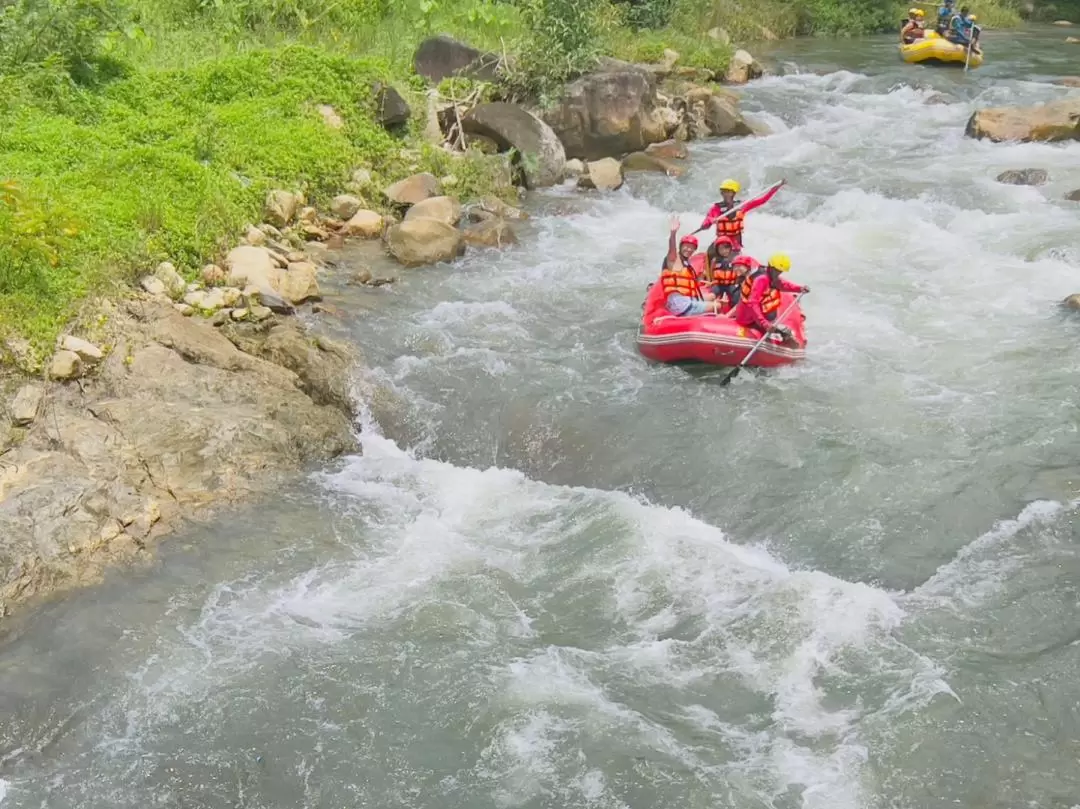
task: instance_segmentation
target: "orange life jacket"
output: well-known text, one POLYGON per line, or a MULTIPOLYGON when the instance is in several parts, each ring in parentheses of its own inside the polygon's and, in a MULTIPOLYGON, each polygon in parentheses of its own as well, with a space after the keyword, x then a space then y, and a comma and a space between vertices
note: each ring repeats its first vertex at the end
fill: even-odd
MULTIPOLYGON (((763 313, 767 315, 779 309, 781 301, 780 291, 771 285, 771 278, 769 288, 763 297, 761 304, 763 313)), ((755 279, 763 273, 769 273, 765 267, 747 275, 742 285, 741 292, 741 301, 745 303, 749 304, 751 292, 755 279)))
MULTIPOLYGON (((727 236, 735 240, 738 245, 741 245, 744 226, 745 213, 741 210, 732 217, 723 214, 717 219, 715 224, 717 237, 727 236)), ((742 203, 735 201, 731 207, 734 207, 742 203)))
POLYGON ((718 257, 711 262, 712 276, 712 281, 714 285, 723 286, 730 286, 738 282, 739 274, 738 269, 731 265, 731 259, 721 259, 718 257))
POLYGON ((683 266, 677 269, 665 269, 661 274, 660 280, 665 297, 676 293, 692 298, 701 298, 696 274, 691 267, 683 266))

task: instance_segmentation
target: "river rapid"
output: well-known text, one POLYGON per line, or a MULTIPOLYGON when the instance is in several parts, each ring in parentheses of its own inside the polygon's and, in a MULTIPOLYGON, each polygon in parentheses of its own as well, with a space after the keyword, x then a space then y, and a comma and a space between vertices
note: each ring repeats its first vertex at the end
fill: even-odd
POLYGON ((356 384, 371 405, 362 425, 364 452, 298 481, 275 498, 169 540, 155 570, 125 574, 19 619, 0 651, 0 808, 223 807, 790 809, 1070 807, 1080 804, 1080 526, 1079 327, 1056 303, 1080 288, 1080 207, 1061 198, 1080 184, 1080 146, 994 145, 962 137, 974 105, 1035 103, 1075 92, 1048 84, 1080 56, 1057 28, 986 34, 987 66, 972 73, 901 65, 891 39, 779 43, 770 55, 781 71, 746 88, 743 107, 774 133, 762 138, 694 144, 686 178, 634 174, 624 190, 601 198, 559 189, 535 196, 519 249, 472 253, 456 267, 407 272, 393 288, 331 290, 350 315, 334 328, 361 344, 375 375, 356 384), (648 365, 635 351, 634 333, 646 284, 655 279, 672 211, 695 228, 724 176, 757 190, 785 177, 789 185, 747 220, 749 253, 790 252, 793 280, 807 284, 808 360, 794 367, 717 386, 720 374, 648 365), (1001 170, 1046 167, 1052 180, 1040 189, 995 183, 1001 170))

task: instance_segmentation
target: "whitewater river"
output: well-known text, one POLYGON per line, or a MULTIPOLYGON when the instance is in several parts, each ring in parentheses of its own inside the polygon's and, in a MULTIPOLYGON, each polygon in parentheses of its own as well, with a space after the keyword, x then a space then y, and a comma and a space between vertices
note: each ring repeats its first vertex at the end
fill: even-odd
POLYGON ((0 651, 0 806, 99 809, 166 807, 782 809, 1006 809, 1080 806, 1080 431, 1080 321, 1063 315, 1056 302, 1080 288, 1080 207, 1061 198, 1080 184, 1080 146, 994 145, 964 139, 963 126, 974 105, 1035 102, 1071 92, 1047 81, 1080 69, 1060 29, 987 35, 988 66, 969 74, 900 65, 888 40, 782 43, 772 56, 784 73, 747 88, 743 106, 774 131, 769 137, 693 145, 692 171, 682 180, 636 174, 624 190, 600 199, 559 190, 535 197, 520 248, 503 254, 474 252, 457 267, 408 272, 399 285, 372 291, 327 283, 348 317, 329 329, 356 339, 376 372, 357 384, 371 404, 363 426, 364 453, 316 471, 266 502, 170 540, 155 570, 121 577, 21 618, 0 651), (646 284, 654 279, 672 210, 696 227, 719 181, 730 174, 756 190, 786 176, 790 185, 747 221, 750 253, 791 252, 794 280, 808 284, 809 359, 799 366, 719 388, 717 375, 649 365, 635 353, 634 333, 646 284), (1004 168, 1048 168, 1050 185, 1036 189, 995 183, 1004 168))

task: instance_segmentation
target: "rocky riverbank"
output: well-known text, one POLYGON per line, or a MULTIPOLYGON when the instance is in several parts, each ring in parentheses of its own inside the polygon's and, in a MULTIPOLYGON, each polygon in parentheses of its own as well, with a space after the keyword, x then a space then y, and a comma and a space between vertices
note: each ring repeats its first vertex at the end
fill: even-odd
MULTIPOLYGON (((738 53, 726 78, 678 65, 678 54, 669 51, 660 65, 636 65, 609 59, 567 86, 561 100, 543 109, 504 100, 448 102, 433 86, 449 75, 488 79, 498 58, 440 36, 423 44, 416 54, 416 72, 431 82, 424 140, 461 160, 461 171, 493 171, 495 194, 464 204, 453 195, 460 178, 419 172, 383 188, 374 187, 370 167, 357 167, 348 186, 319 210, 300 191, 274 190, 267 198, 262 224, 248 226, 241 242, 191 279, 166 261, 139 278, 136 288, 116 299, 101 300, 62 338, 42 369, 29 362, 3 380, 3 451, 0 455, 0 615, 33 598, 99 580, 107 566, 148 560, 152 543, 188 519, 269 490, 285 475, 358 448, 349 386, 361 360, 358 350, 310 332, 294 315, 323 308, 318 279, 346 240, 378 240, 403 269, 452 261, 469 249, 502 249, 517 243, 513 224, 527 215, 505 201, 529 190, 570 182, 589 194, 619 189, 626 173, 649 170, 679 176, 687 139, 752 136, 756 130, 739 111, 737 95, 717 81, 746 82, 762 73, 750 55, 738 53)), ((380 107, 385 127, 399 126, 414 113, 402 95, 384 87, 380 107)), ((401 165, 418 164, 415 146, 403 145, 401 165)), ((377 285, 395 280, 360 272, 355 281, 377 285)), ((341 125, 336 110, 319 108, 328 126, 341 125)), ((20 357, 19 341, 7 341, 8 354, 20 357)))

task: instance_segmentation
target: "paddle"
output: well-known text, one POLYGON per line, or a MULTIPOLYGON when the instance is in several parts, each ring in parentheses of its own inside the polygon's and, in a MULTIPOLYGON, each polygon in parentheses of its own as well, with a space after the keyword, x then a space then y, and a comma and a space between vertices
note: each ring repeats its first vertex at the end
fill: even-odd
MULTIPOLYGON (((758 197, 754 197, 735 206, 731 209, 722 213, 721 216, 729 218, 739 212, 746 205, 758 197)), ((783 179, 768 188, 758 196, 761 196, 784 184, 783 179)), ((695 234, 707 229, 707 226, 703 226, 692 232, 695 234)))
POLYGON ((777 319, 776 323, 767 330, 763 336, 755 345, 740 364, 737 366, 719 383, 721 387, 728 385, 738 374, 765 342, 774 329, 776 324, 780 324, 784 318, 799 302, 805 292, 799 292, 795 299, 780 315, 777 319))

